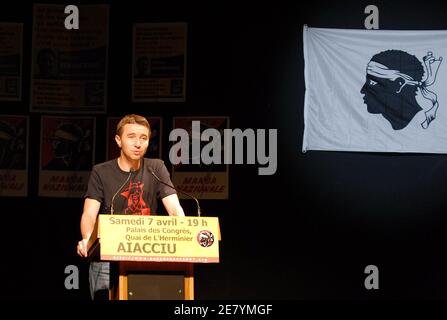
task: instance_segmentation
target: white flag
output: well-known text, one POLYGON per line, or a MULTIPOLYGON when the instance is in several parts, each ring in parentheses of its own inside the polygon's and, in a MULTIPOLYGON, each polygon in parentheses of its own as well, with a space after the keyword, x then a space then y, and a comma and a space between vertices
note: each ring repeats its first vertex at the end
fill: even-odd
POLYGON ((447 62, 442 62, 447 56, 447 30, 426 31, 356 30, 311 28, 304 26, 303 32, 306 88, 304 107, 304 116, 305 126, 302 151, 312 150, 390 152, 447 153, 447 62))

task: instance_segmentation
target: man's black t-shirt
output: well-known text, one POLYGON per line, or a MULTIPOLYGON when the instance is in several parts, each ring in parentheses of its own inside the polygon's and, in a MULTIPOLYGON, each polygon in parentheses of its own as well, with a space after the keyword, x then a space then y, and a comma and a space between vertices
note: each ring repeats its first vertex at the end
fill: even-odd
POLYGON ((176 193, 175 190, 159 182, 150 172, 149 168, 164 182, 172 185, 169 173, 162 160, 143 158, 139 171, 127 172, 121 170, 118 165, 117 159, 111 160, 94 166, 91 173, 87 191, 85 198, 95 199, 102 203, 99 213, 110 213, 111 209, 112 199, 116 193, 113 203, 113 210, 114 214, 131 214, 142 215, 157 214, 157 200, 176 193), (130 179, 128 180, 130 174, 130 179))

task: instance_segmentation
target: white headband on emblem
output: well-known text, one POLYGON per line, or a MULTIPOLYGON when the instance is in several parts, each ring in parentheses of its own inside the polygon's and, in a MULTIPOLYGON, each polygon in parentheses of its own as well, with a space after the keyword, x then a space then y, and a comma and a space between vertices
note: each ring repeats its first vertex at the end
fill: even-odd
POLYGON ((426 56, 423 58, 425 70, 426 78, 423 82, 415 81, 412 77, 397 70, 390 69, 384 65, 372 60, 369 63, 367 67, 367 74, 378 78, 387 79, 393 81, 398 78, 402 78, 404 82, 396 93, 400 93, 403 87, 407 85, 417 86, 423 97, 431 101, 433 106, 425 112, 426 120, 421 124, 424 129, 427 129, 431 121, 433 121, 436 117, 436 113, 439 106, 437 99, 437 95, 433 92, 427 89, 427 87, 435 83, 438 70, 443 58, 434 59, 432 52, 428 52, 426 56), (434 64, 434 71, 432 68, 432 64, 434 64))

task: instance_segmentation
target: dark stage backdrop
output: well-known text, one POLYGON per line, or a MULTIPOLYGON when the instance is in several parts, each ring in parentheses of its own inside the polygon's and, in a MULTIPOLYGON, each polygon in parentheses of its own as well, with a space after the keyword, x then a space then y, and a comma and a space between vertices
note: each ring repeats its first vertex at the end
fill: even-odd
MULTIPOLYGON (((311 2, 307 4, 251 3, 210 1, 192 5, 192 0, 175 3, 163 1, 114 1, 110 6, 110 33, 107 114, 96 114, 96 163, 105 161, 106 117, 130 113, 151 114, 163 117, 163 158, 168 164, 169 134, 174 116, 229 116, 231 128, 278 128, 278 170, 273 176, 257 176, 257 165, 230 165, 230 200, 201 200, 203 214, 220 218, 222 235, 220 264, 200 265, 196 267, 196 298, 200 299, 443 298, 447 297, 447 262, 445 250, 447 220, 445 211, 447 199, 447 157, 443 155, 336 152, 301 152, 303 128, 304 68, 302 49, 302 26, 362 29, 365 17, 364 10, 370 1, 311 2), (132 26, 133 22, 188 22, 188 30, 186 102, 165 103, 131 103, 132 26), (380 290, 367 291, 364 286, 364 268, 370 264, 378 266, 380 290)), ((89 299, 86 263, 76 256, 76 243, 80 239, 79 224, 83 199, 38 198, 40 120, 44 113, 29 113, 32 10, 32 2, 2 1, 0 21, 24 22, 23 97, 22 102, 0 102, 1 113, 30 115, 29 181, 28 198, 0 197, 2 226, 2 296, 15 299, 52 299, 75 300, 89 299), (66 290, 64 286, 66 265, 79 266, 81 281, 79 290, 66 290)), ((425 1, 417 7, 405 1, 384 1, 375 3, 379 8, 381 29, 410 29, 414 30, 447 29, 447 6, 440 1, 425 1)), ((186 211, 193 214, 196 208, 191 200, 181 200, 186 211)))

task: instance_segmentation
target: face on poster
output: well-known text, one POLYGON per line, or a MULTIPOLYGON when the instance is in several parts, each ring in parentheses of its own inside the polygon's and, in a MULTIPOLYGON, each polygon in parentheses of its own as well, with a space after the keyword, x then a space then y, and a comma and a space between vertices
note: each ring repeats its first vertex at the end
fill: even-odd
MULTIPOLYGON (((150 125, 151 129, 151 135, 149 141, 149 145, 145 157, 150 158, 154 158, 161 159, 161 151, 162 119, 161 117, 146 117, 150 125)), ((120 156, 120 150, 116 143, 115 138, 116 132, 116 128, 118 124, 121 119, 120 117, 109 117, 107 124, 107 160, 111 160, 120 156)))
POLYGON ((48 116, 42 118, 41 131, 42 129, 41 154, 41 170, 60 171, 90 171, 93 165, 94 153, 94 118, 52 117, 48 116))

